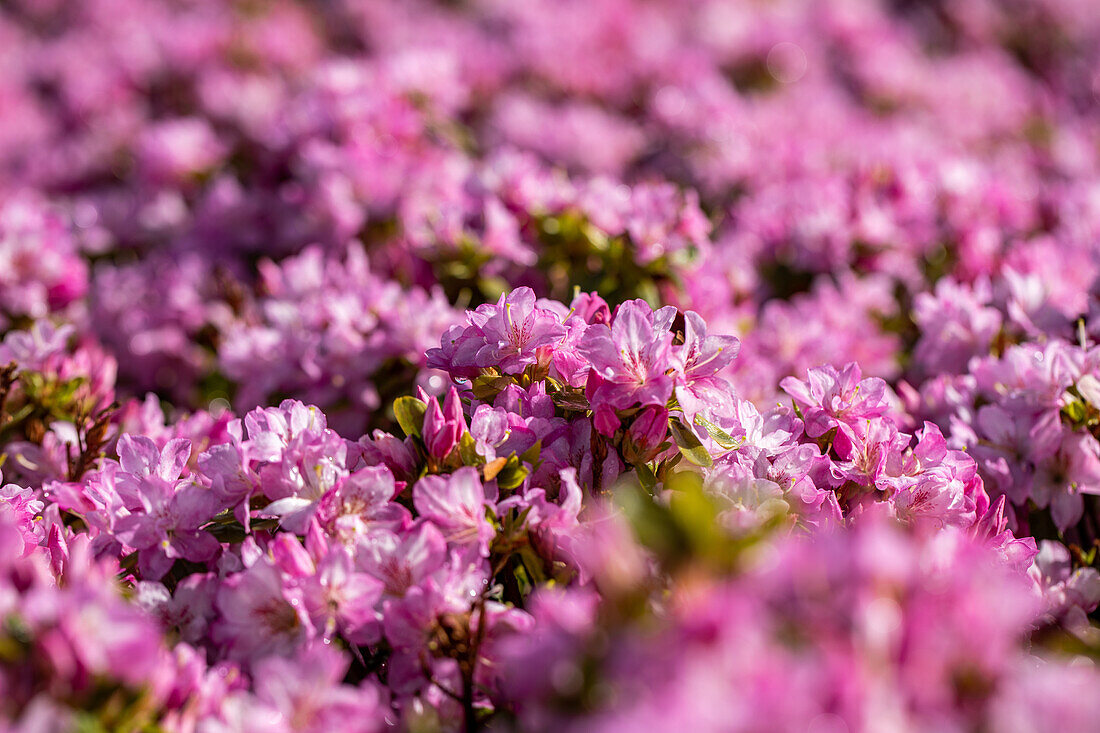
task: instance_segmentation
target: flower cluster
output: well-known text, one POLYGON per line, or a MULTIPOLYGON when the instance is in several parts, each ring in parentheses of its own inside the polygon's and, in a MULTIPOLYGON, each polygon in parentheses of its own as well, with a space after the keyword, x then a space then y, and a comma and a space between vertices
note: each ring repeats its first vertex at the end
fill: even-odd
POLYGON ((528 729, 875 730, 1093 730, 1100 641, 1100 296, 1100 17, 1082 0, 969 0, 965 3, 876 0, 556 0, 494 1, 7 0, 0 11, 0 462, 0 729, 24 730, 321 731, 528 729))
MULTIPOLYGON (((1021 653, 1018 640, 1028 634, 1039 599, 1023 577, 1007 568, 996 554, 957 530, 930 535, 906 535, 880 514, 868 513, 843 532, 825 531, 810 537, 790 537, 754 554, 739 578, 723 581, 703 578, 673 589, 660 611, 634 610, 625 596, 598 599, 592 591, 547 589, 532 599, 533 642, 513 635, 504 649, 509 692, 524 726, 534 729, 675 731, 686 725, 699 730, 779 730, 914 728, 1027 730, 1038 720, 1083 730, 1097 710, 1094 701, 1079 706, 1072 699, 1096 683, 1093 671, 1021 653), (1056 694, 1046 702, 1018 692, 1035 684, 1037 675, 1056 694)), ((616 562, 608 557, 594 569, 601 594, 616 562)))

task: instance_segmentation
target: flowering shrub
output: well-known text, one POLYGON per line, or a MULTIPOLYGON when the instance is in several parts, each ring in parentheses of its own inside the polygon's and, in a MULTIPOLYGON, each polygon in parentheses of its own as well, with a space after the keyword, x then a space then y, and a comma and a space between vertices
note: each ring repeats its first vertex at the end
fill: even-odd
POLYGON ((1100 307, 1099 16, 1075 0, 937 2, 665 0, 141 2, 12 0, 0 10, 0 487, 0 728, 21 731, 636 730, 767 731, 1094 731, 1100 717, 1100 307))

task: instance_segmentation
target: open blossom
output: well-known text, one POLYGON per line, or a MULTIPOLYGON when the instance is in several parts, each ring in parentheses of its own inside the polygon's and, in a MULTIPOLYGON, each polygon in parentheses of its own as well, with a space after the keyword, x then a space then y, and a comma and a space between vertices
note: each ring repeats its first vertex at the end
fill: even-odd
POLYGON ((6 0, 0 21, 0 461, 0 730, 249 733, 520 731, 1095 733, 1100 723, 1100 173, 1100 13, 1086 0, 852 1, 525 0, 521 2, 226 2, 6 0))
POLYGON ((852 362, 839 371, 831 366, 816 367, 809 370, 807 381, 803 382, 792 377, 785 378, 781 383, 782 388, 790 394, 803 415, 807 434, 813 437, 821 436, 834 427, 846 426, 853 429, 860 420, 885 415, 893 408, 888 387, 883 380, 875 378, 862 379, 862 374, 858 364, 852 362))
POLYGON ((256 684, 254 692, 257 700, 277 712, 277 718, 294 722, 294 730, 321 731, 337 728, 358 733, 371 733, 385 729, 384 696, 378 688, 370 684, 354 687, 340 684, 349 665, 345 654, 327 645, 315 643, 304 649, 294 662, 284 657, 270 657, 257 663, 255 671, 256 684))
POLYGON ((627 301, 616 311, 610 327, 595 323, 585 331, 577 350, 590 361, 593 375, 589 377, 590 400, 595 408, 604 405, 619 409, 629 408, 639 403, 643 405, 664 405, 671 395, 674 384, 670 371, 674 368, 671 327, 676 309, 667 307, 654 311, 642 300, 627 301))
POLYGON ((351 551, 346 547, 335 547, 324 555, 311 571, 300 579, 298 585, 314 626, 327 639, 339 636, 358 644, 375 643, 379 637, 376 605, 383 591, 383 584, 377 579, 355 567, 351 551))
POLYGON ((88 288, 88 264, 79 254, 76 241, 62 213, 30 190, 14 194, 6 193, 0 207, 0 309, 0 324, 9 327, 9 317, 19 316, 37 319, 64 308, 83 296, 88 288))
POLYGON ((535 293, 530 288, 522 287, 501 296, 496 304, 484 304, 468 314, 469 325, 447 348, 428 350, 429 366, 440 368, 496 367, 506 374, 515 374, 536 363, 540 350, 557 344, 566 335, 566 330, 555 313, 537 306, 535 293))
POLYGON ((176 559, 203 562, 212 560, 220 550, 220 545, 212 535, 201 529, 218 511, 219 503, 212 491, 188 479, 179 479, 191 451, 190 441, 181 438, 171 441, 160 451, 147 437, 125 435, 119 441, 120 463, 123 471, 115 475, 116 486, 130 513, 117 520, 114 530, 121 541, 139 551, 139 561, 147 579, 158 580, 169 570, 176 559))
POLYGON ((701 412, 720 414, 728 411, 732 389, 730 384, 718 375, 730 365, 739 352, 740 342, 734 336, 708 334, 706 323, 700 315, 692 310, 684 313, 684 344, 674 347, 675 356, 679 363, 675 391, 676 398, 689 425, 694 425, 694 416, 701 412))
MULTIPOLYGON (((194 658, 172 701, 212 694, 200 729, 262 728, 291 714, 303 730, 332 722, 333 711, 355 711, 366 728, 429 711, 459 728, 466 714, 456 695, 487 711, 540 715, 547 683, 555 695, 568 693, 585 667, 573 659, 551 661, 550 680, 506 666, 531 654, 585 655, 607 684, 618 685, 625 659, 672 671, 690 687, 718 667, 752 682, 767 670, 752 663, 727 669, 699 639, 724 639, 734 626, 758 637, 732 637, 732 649, 771 638, 773 620, 813 629, 807 640, 842 655, 837 663, 861 669, 868 652, 896 676, 908 716, 953 713, 952 680, 972 673, 993 680, 1018 659, 1017 637, 992 631, 986 646, 952 638, 953 647, 916 626, 900 631, 892 603, 919 617, 955 624, 955 609, 921 584, 957 589, 956 597, 1010 629, 1047 623, 1087 638, 1093 575, 1069 562, 1038 560, 1035 539, 1014 533, 1005 494, 990 502, 981 473, 1000 457, 1035 459, 1010 478, 1058 472, 1085 508, 1091 435, 1076 428, 1090 416, 1089 359, 1068 351, 1048 373, 1066 385, 1056 404, 1021 387, 1008 402, 979 407, 975 427, 989 437, 970 453, 958 448, 964 422, 947 435, 932 421, 913 434, 884 380, 862 377, 858 366, 813 368, 807 382, 784 382, 794 401, 763 411, 735 394, 724 373, 737 353, 738 340, 711 332, 700 314, 686 312, 680 344, 675 310, 628 300, 605 325, 596 302, 592 321, 546 299, 536 306, 567 327, 557 359, 539 351, 536 370, 493 374, 473 385, 460 365, 443 401, 418 387, 424 418, 403 439, 380 430, 353 443, 330 429, 324 411, 291 399, 240 418, 166 429, 164 414, 127 422, 156 436, 125 434, 114 444, 119 460, 104 459, 77 481, 49 482, 40 501, 31 489, 9 490, 4 514, 23 513, 22 552, 48 556, 48 572, 62 574, 87 549, 129 562, 136 604, 171 636, 202 650, 213 669, 194 658), (596 599, 599 614, 579 613, 563 638, 547 641, 528 610, 549 586, 596 599), (600 498, 643 484, 642 507, 610 509, 600 498), (952 566, 1001 578, 967 597, 952 566), (316 676, 286 677, 303 660, 317 663, 316 676), (631 638, 634 614, 650 615, 645 636, 631 638), (233 669, 215 691, 199 692, 220 669, 233 669), (869 647, 848 648, 850 628, 860 628, 869 647), (767 569, 770 551, 802 559, 767 569), (878 578, 867 592, 842 585, 865 576, 878 578), (67 528, 61 511, 79 519, 90 537, 67 528), (832 612, 836 626, 822 637, 817 625, 832 612), (1016 599, 999 616, 990 610, 1001 597, 1016 599), (599 626, 619 616, 620 630, 609 636, 599 626), (335 678, 339 670, 365 680, 353 685, 335 678), (1041 591, 1048 599, 1045 612, 1030 605, 1041 591), (206 447, 194 461, 191 438, 191 434, 206 447), (627 517, 640 508, 650 528, 627 517), (690 421, 697 431, 685 434, 676 421, 690 421), (317 651, 347 649, 348 658, 317 651), (818 598, 820 579, 832 590, 818 598)), ((801 680, 809 699, 836 699, 831 676, 798 659, 779 676, 801 680)), ((1027 494, 1038 510, 1045 495, 1053 521, 1064 522, 1054 478, 1027 494)), ((577 725, 584 729, 597 716, 635 713, 614 706, 578 710, 577 725)), ((658 697, 676 690, 645 675, 637 682, 658 697)), ((669 726, 691 719, 690 711, 671 708, 669 726)), ((981 379, 995 379, 1004 365, 986 364, 981 379)), ((778 660, 791 651, 780 643, 766 648, 778 660)), ((800 725, 824 708, 807 703, 800 725)), ((773 717, 786 708, 754 699, 773 717)))
POLYGON ((36 517, 44 508, 44 503, 36 498, 33 491, 11 484, 0 486, 0 512, 4 512, 9 520, 20 530, 23 546, 19 548, 14 548, 19 557, 29 555, 41 541, 41 528, 36 525, 36 517))
POLYGON ((364 571, 382 582, 384 593, 390 596, 401 597, 411 588, 419 584, 443 565, 446 555, 446 541, 437 527, 431 523, 424 523, 419 526, 397 533, 387 530, 375 532, 361 542, 356 562, 364 571))
POLYGON ((1066 434, 1055 456, 1040 464, 1031 493, 1032 500, 1040 507, 1050 506, 1052 519, 1060 529, 1065 529, 1081 520, 1084 509, 1083 494, 1100 495, 1100 444, 1092 435, 1066 434))
POLYGON ((213 639, 223 647, 230 658, 247 662, 274 654, 285 654, 296 649, 313 636, 315 632, 299 590, 285 586, 279 571, 271 561, 261 558, 243 572, 232 575, 218 590, 216 604, 218 615, 213 628, 213 639))
MULTIPOLYGON (((346 441, 328 428, 324 415, 315 407, 287 399, 277 408, 258 408, 247 414, 242 424, 247 431, 247 439, 240 439, 242 455, 248 462, 248 471, 254 473, 256 481, 266 496, 273 501, 263 509, 266 514, 280 517, 283 525, 292 531, 302 533, 326 493, 348 474, 346 441)), ((241 437, 240 424, 231 425, 234 433, 241 437)))
POLYGON ((486 518, 485 511, 488 499, 484 488, 475 468, 465 467, 448 476, 427 476, 418 481, 413 490, 414 503, 420 515, 428 519, 442 531, 449 544, 470 547, 483 554, 488 551, 488 544, 494 533, 486 518))
POLYGON ((980 282, 971 289, 946 278, 937 283, 934 293, 919 293, 914 304, 914 317, 922 331, 922 336, 914 351, 914 358, 921 368, 931 373, 959 373, 964 371, 970 358, 985 355, 1002 324, 1002 314, 988 305, 991 299, 991 288, 987 282, 980 282))
POLYGON ((974 460, 962 451, 948 450, 946 441, 936 424, 926 423, 922 431, 917 435, 916 444, 910 451, 897 453, 892 465, 887 468, 887 477, 882 482, 892 490, 891 503, 899 517, 916 524, 951 525, 964 528, 973 526, 980 518, 977 513, 988 500, 974 460))
POLYGON ((368 466, 351 473, 325 494, 320 500, 316 515, 319 522, 335 536, 350 542, 366 535, 378 528, 391 528, 402 527, 410 521, 409 513, 405 508, 392 501, 398 490, 392 473, 384 466, 368 466))
POLYGON ((13 330, 8 332, 0 345, 0 360, 6 362, 13 361, 23 369, 29 370, 44 371, 52 367, 64 356, 66 344, 74 334, 75 328, 70 324, 56 326, 48 320, 37 320, 26 330, 13 330))
POLYGON ((479 366, 497 366, 505 373, 515 373, 536 362, 538 349, 555 344, 566 332, 553 314, 535 305, 535 294, 528 288, 518 288, 508 295, 501 298, 495 306, 483 306, 469 316, 471 324, 478 328, 485 341, 484 345, 479 348, 475 357, 479 366))
POLYGON ((532 426, 538 427, 537 419, 525 418, 516 412, 502 407, 493 407, 482 403, 475 410, 470 425, 470 435, 474 439, 476 451, 488 461, 493 461, 500 457, 507 457, 513 453, 521 455, 535 444, 541 437, 532 426))
POLYGON ((914 481, 897 490, 893 496, 892 503, 900 517, 916 522, 932 522, 940 524, 950 524, 963 527, 970 526, 975 520, 973 495, 968 495, 966 482, 952 472, 944 470, 932 470, 924 473, 914 481))
POLYGON ((1045 540, 1041 543, 1032 571, 1038 578, 1047 608, 1047 613, 1054 617, 1062 619, 1071 630, 1081 630, 1089 627, 1086 615, 1095 609, 1100 602, 1100 573, 1090 567, 1074 569, 1070 553, 1065 546, 1055 541, 1045 540))

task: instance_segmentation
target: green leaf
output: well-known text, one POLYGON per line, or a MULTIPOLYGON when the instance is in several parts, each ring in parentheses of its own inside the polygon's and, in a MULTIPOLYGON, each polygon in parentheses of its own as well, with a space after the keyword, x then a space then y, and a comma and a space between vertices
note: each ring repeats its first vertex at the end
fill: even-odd
POLYGON ((696 435, 678 420, 671 420, 670 426, 674 439, 681 453, 688 460, 695 465, 703 467, 710 467, 713 463, 711 456, 696 435))
POLYGON ((525 462, 533 465, 538 462, 541 452, 541 440, 537 440, 533 445, 522 454, 521 454, 520 459, 525 462))
POLYGON ((522 564, 530 577, 536 585, 546 584, 547 578, 543 568, 543 562, 530 545, 521 548, 520 553, 522 564))
POLYGON ((484 463, 484 458, 477 453, 476 448, 476 441, 468 431, 463 433, 458 446, 459 455, 462 460, 463 465, 470 466, 476 466, 484 463))
POLYGON ((504 376, 489 374, 480 376, 473 380, 471 387, 472 394, 478 399, 483 400, 494 397, 510 385, 516 381, 508 376, 504 376))
POLYGON ((643 463, 635 466, 635 468, 639 481, 645 489, 651 493, 656 489, 657 483, 657 478, 653 471, 648 464, 643 463))
POLYGON ((653 497, 636 484, 623 484, 616 489, 614 499, 628 520, 639 542, 654 553, 665 567, 672 567, 688 559, 690 551, 690 541, 673 518, 669 508, 655 501, 653 497))
POLYGON ((478 279, 478 288, 487 301, 496 301, 500 295, 510 289, 507 281, 503 278, 496 276, 483 276, 478 279))
POLYGON ((527 468, 521 464, 517 456, 514 453, 508 460, 504 467, 497 473, 496 478, 498 486, 502 489, 514 489, 521 485, 529 472, 527 468))
POLYGON ((696 415, 694 419, 694 423, 704 428, 714 441, 727 450, 733 450, 740 447, 742 441, 734 438, 721 428, 713 423, 707 420, 700 415, 696 415))
POLYGON ((425 403, 411 396, 406 395, 398 398, 394 401, 394 413, 399 424, 407 436, 420 438, 424 419, 427 407, 425 403))

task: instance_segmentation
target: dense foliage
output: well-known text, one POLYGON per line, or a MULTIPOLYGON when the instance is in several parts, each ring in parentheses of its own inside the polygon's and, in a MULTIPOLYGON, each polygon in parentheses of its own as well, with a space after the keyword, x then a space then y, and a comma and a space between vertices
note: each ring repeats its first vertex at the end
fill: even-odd
POLYGON ((0 724, 13 731, 381 731, 1098 731, 1100 720, 1100 11, 1084 0, 437 0, 9 0, 0 6, 0 460, 0 724))

